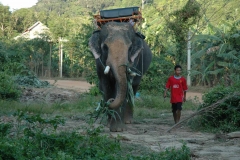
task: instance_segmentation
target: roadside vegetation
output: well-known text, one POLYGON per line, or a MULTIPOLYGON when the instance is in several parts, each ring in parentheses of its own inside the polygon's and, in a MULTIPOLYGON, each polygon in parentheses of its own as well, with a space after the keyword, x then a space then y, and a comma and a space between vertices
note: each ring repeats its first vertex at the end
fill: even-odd
MULTIPOLYGON (((168 148, 160 153, 152 151, 148 148, 131 144, 124 143, 121 136, 113 138, 103 134, 103 125, 98 124, 98 125, 92 123, 93 121, 89 118, 88 114, 96 108, 97 104, 101 98, 101 96, 94 96, 88 93, 82 95, 81 100, 69 103, 37 104, 31 103, 27 105, 25 104, 19 104, 19 102, 2 100, 0 102, 1 107, 0 140, 0 159, 65 159, 119 159, 159 159, 166 160, 174 158, 175 160, 190 159, 190 149, 183 143, 182 148, 168 148), (71 118, 76 118, 83 121, 85 124, 79 129, 62 130, 60 126, 64 126, 66 120, 71 118)), ((145 105, 144 99, 137 101, 139 107, 135 108, 136 114, 135 112, 136 121, 141 122, 141 118, 155 118, 158 116, 156 111, 160 114, 162 109, 167 109, 167 107, 154 106, 156 105, 158 100, 151 95, 147 98, 154 100, 152 108, 145 105)))
MULTIPOLYGON (((51 87, 48 82, 39 80, 39 78, 59 78, 59 37, 69 40, 64 43, 63 66, 63 78, 83 78, 92 84, 98 85, 94 59, 88 48, 88 40, 94 30, 92 15, 102 9, 106 9, 141 5, 140 0, 129 1, 125 0, 101 0, 97 3, 92 0, 87 1, 79 0, 67 0, 63 1, 55 0, 39 0, 36 6, 26 9, 20 9, 13 12, 9 12, 9 7, 0 4, 0 12, 2 16, 0 20, 1 27, 0 36, 0 159, 58 159, 62 160, 83 159, 142 159, 185 160, 190 159, 190 149, 184 144, 179 148, 169 148, 159 153, 154 152, 147 148, 139 146, 126 144, 120 138, 112 138, 102 134, 103 127, 94 125, 89 119, 87 115, 95 109, 102 98, 97 86, 90 89, 89 93, 82 94, 79 100, 70 102, 43 103, 20 103, 19 100, 24 90, 31 88, 38 88, 51 87), (41 21, 50 28, 51 34, 44 34, 32 40, 22 39, 15 40, 14 38, 23 32, 37 21, 41 21), (86 122, 86 127, 80 131, 75 130, 61 131, 61 127, 67 119, 73 117, 78 118, 86 122)), ((173 73, 173 65, 180 63, 184 69, 184 76, 187 76, 187 50, 188 32, 190 33, 192 61, 191 75, 193 88, 207 88, 202 102, 196 103, 195 99, 184 104, 184 110, 198 111, 211 105, 228 96, 229 98, 213 110, 202 115, 197 116, 188 123, 192 129, 210 132, 230 132, 240 130, 240 96, 233 96, 239 93, 240 67, 240 18, 239 13, 240 3, 236 0, 214 2, 209 0, 181 0, 177 1, 157 0, 147 0, 142 11, 145 20, 137 29, 146 36, 146 41, 149 45, 153 53, 153 60, 148 71, 144 76, 140 86, 140 98, 136 98, 135 102, 134 117, 139 122, 144 118, 154 119, 165 113, 172 113, 169 109, 169 99, 164 100, 162 95, 167 78, 173 73)))
POLYGON ((210 106, 225 98, 227 99, 222 103, 217 105, 217 107, 213 109, 211 109, 202 115, 194 119, 190 122, 192 128, 196 130, 200 130, 209 132, 220 133, 227 133, 231 132, 238 131, 240 130, 240 95, 239 97, 240 91, 240 83, 236 82, 234 85, 227 87, 223 86, 225 85, 220 85, 213 88, 203 96, 203 104, 201 104, 198 108, 199 110, 210 106))

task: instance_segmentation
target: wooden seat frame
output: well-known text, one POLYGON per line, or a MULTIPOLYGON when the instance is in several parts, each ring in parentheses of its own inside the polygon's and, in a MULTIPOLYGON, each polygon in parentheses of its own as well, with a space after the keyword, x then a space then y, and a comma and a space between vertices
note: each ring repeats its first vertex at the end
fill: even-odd
POLYGON ((142 14, 139 10, 137 14, 135 13, 132 14, 132 16, 123 17, 111 18, 103 18, 99 15, 101 14, 95 15, 94 16, 94 23, 97 25, 98 29, 101 29, 102 26, 107 23, 110 22, 114 21, 119 22, 128 22, 132 19, 135 23, 134 23, 133 27, 137 26, 135 25, 141 23, 142 19, 143 21, 142 14))

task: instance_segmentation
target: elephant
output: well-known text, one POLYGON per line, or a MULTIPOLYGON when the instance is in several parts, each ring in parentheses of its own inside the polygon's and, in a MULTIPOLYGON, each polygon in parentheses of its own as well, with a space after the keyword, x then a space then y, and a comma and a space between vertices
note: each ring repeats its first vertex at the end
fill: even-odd
POLYGON ((120 132, 126 130, 125 124, 133 123, 133 109, 127 101, 126 96, 128 87, 127 86, 127 74, 131 74, 132 83, 132 87, 134 95, 135 95, 138 89, 141 79, 143 75, 147 70, 152 60, 152 53, 149 47, 143 39, 143 35, 138 32, 136 32, 131 24, 126 22, 109 22, 104 24, 101 29, 94 32, 91 36, 88 44, 91 51, 95 59, 96 63, 96 67, 97 75, 99 79, 99 89, 104 93, 103 96, 104 101, 113 100, 109 105, 109 109, 115 110, 118 116, 113 117, 109 117, 110 131, 115 132, 120 132), (135 77, 137 70, 141 72, 141 75, 135 77), (126 65, 130 66, 130 72, 127 71, 126 65))

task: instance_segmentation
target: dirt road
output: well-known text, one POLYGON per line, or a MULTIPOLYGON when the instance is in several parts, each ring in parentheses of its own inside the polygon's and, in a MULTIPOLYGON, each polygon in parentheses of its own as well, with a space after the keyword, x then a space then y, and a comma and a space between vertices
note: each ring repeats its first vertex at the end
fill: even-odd
POLYGON ((82 92, 88 91, 92 85, 85 81, 81 81, 65 80, 56 80, 58 81, 52 80, 47 80, 49 83, 59 88, 74 90, 82 92))
MULTIPOLYGON (((123 132, 110 132, 108 127, 105 126, 103 134, 107 135, 110 138, 115 138, 121 140, 123 144, 127 145, 129 144, 133 144, 137 146, 146 147, 156 152, 163 151, 167 148, 172 147, 181 148, 183 144, 190 148, 192 160, 239 160, 240 154, 240 138, 231 139, 223 138, 218 138, 215 134, 200 132, 193 131, 186 126, 181 126, 173 130, 169 133, 166 132, 173 124, 172 114, 168 112, 159 114, 159 118, 151 119, 144 118, 140 120, 135 120, 133 124, 127 124, 127 130, 123 132)), ((67 120, 65 125, 60 130, 77 130, 81 132, 84 125, 88 126, 84 121, 80 120, 79 116, 75 115, 77 116, 67 120)), ((188 111, 184 111, 182 119, 186 117, 194 112, 188 111)), ((100 124, 94 124, 97 126, 100 124)))
MULTIPOLYGON (((183 141, 191 149, 192 159, 197 160, 239 160, 240 154, 240 138, 231 139, 223 138, 219 138, 214 134, 193 131, 186 126, 181 126, 177 128, 172 130, 169 134, 165 132, 174 125, 172 115, 169 111, 164 112, 159 110, 159 117, 154 119, 150 119, 144 118, 140 120, 137 120, 132 124, 127 125, 127 131, 119 133, 113 133, 108 130, 110 129, 104 126, 104 134, 105 134, 112 138, 117 137, 122 137, 123 143, 130 143, 147 147, 154 151, 162 151, 169 147, 173 147, 180 148, 183 141)), ((46 89, 32 90, 25 93, 27 94, 31 94, 36 97, 35 91, 36 92, 41 95, 44 95, 44 92, 50 92, 50 96, 45 96, 54 99, 70 100, 71 96, 75 97, 81 92, 87 91, 92 86, 84 81, 60 80, 56 81, 52 80, 47 80, 56 87, 50 88, 46 91, 46 89)), ((86 123, 82 120, 80 120, 85 118, 79 118, 79 115, 76 115, 66 120, 66 124, 60 128, 64 130, 81 130, 86 123)), ((187 99, 196 99, 196 96, 201 102, 202 98, 202 94, 195 92, 187 92, 187 99)), ((182 119, 192 114, 194 112, 190 111, 184 110, 182 114, 182 119)))
MULTIPOLYGON (((84 92, 89 90, 93 85, 90 84, 85 81, 81 81, 65 80, 56 80, 58 81, 52 80, 47 80, 49 83, 59 88, 66 89, 74 90, 80 92, 84 92)), ((198 99, 201 103, 202 99, 202 95, 201 93, 193 92, 189 91, 188 93, 187 91, 187 97, 188 101, 190 99, 194 100, 192 99, 198 99)))

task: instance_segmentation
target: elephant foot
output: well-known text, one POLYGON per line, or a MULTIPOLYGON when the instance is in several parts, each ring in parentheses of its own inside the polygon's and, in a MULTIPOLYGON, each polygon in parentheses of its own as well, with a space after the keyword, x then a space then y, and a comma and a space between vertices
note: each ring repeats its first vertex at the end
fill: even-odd
POLYGON ((119 132, 126 131, 126 125, 125 127, 124 123, 120 122, 117 122, 113 120, 110 124, 110 131, 113 132, 119 132))
POLYGON ((127 124, 132 124, 133 122, 133 116, 130 114, 131 115, 127 114, 129 115, 125 115, 124 119, 124 123, 127 124))
POLYGON ((131 120, 127 121, 125 121, 125 124, 132 124, 134 122, 131 120))
POLYGON ((122 132, 126 130, 125 128, 110 128, 110 131, 113 132, 122 132))

